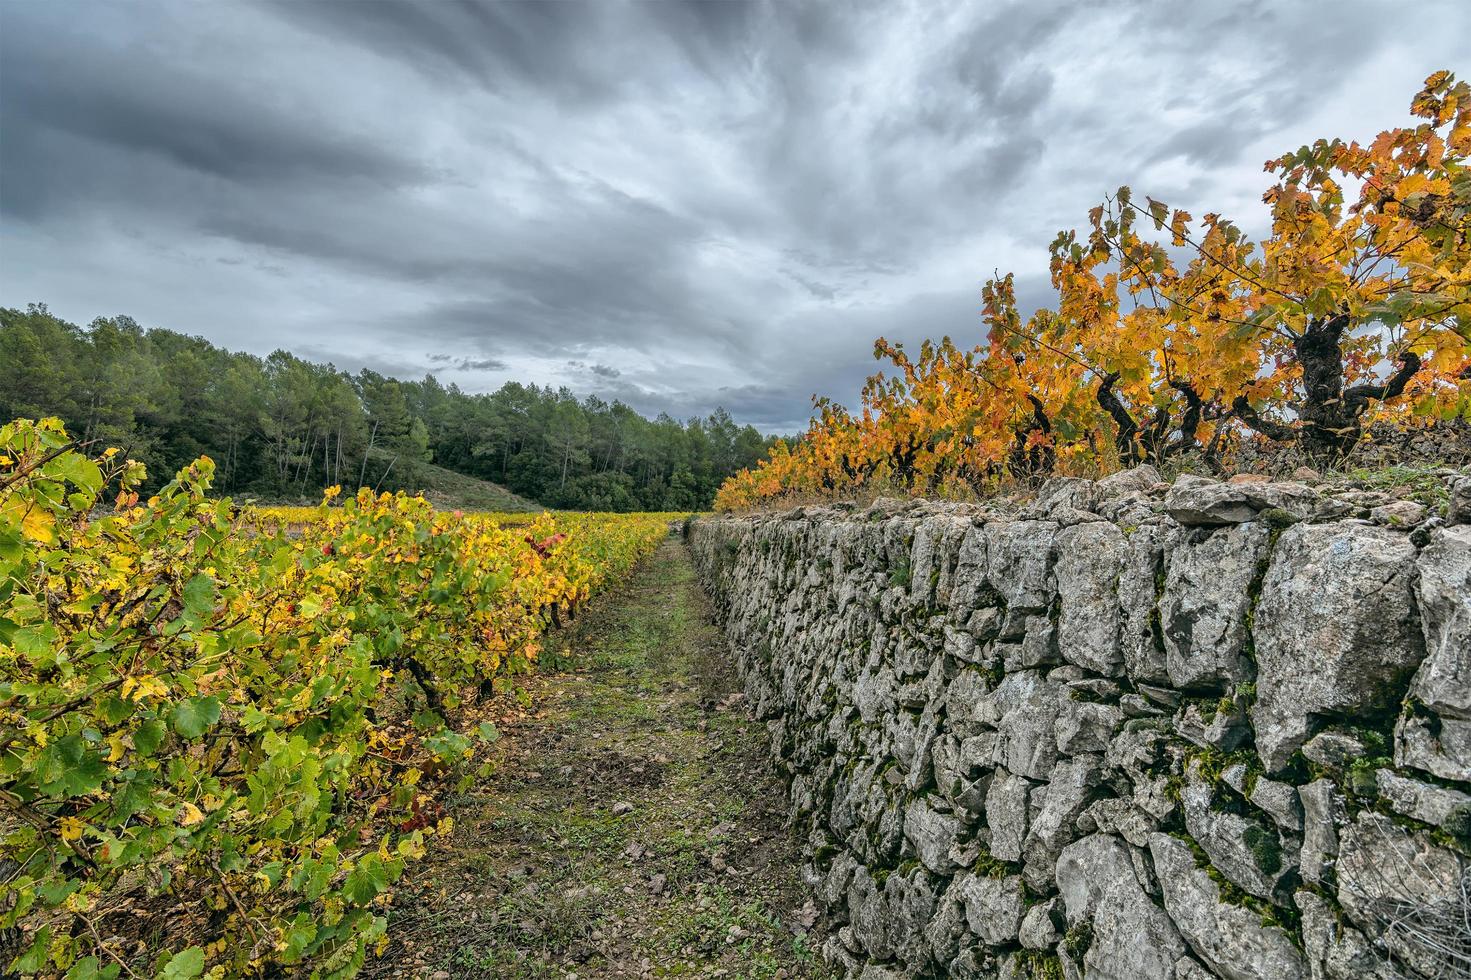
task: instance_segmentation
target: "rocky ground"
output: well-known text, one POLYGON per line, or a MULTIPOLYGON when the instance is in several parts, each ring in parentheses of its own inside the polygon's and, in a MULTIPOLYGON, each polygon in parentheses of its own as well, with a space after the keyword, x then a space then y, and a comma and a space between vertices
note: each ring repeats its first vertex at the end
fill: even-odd
POLYGON ((555 642, 574 668, 528 681, 524 716, 503 726, 490 775, 453 803, 456 828, 404 880, 390 912, 390 946, 364 973, 371 977, 506 977, 523 978, 713 976, 736 978, 825 977, 813 931, 822 926, 798 879, 799 848, 785 827, 784 794, 765 761, 766 732, 750 720, 683 547, 671 541, 642 567, 627 587, 604 598, 555 642))

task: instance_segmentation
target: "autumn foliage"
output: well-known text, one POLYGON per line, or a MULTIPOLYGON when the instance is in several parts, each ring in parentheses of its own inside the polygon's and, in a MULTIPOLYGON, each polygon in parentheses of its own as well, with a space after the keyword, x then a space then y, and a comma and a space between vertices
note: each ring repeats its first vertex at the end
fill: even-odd
POLYGON ((1332 462, 1353 451, 1371 418, 1411 425, 1457 416, 1471 418, 1471 154, 1471 87, 1444 71, 1431 75, 1410 106, 1417 123, 1383 132, 1368 145, 1323 140, 1265 164, 1276 180, 1262 198, 1271 208, 1271 231, 1257 242, 1220 214, 1196 216, 1148 198, 1140 204, 1126 186, 1092 210, 1083 229, 1060 232, 1050 248, 1055 306, 1022 317, 1009 274, 983 287, 985 340, 969 350, 948 339, 923 344, 916 356, 880 338, 874 351, 895 369, 869 378, 857 414, 823 399, 804 439, 726 482, 716 504, 736 509, 789 494, 829 494, 877 484, 925 494, 981 485, 987 480, 1059 472, 1089 472, 1186 455, 1216 469, 1244 439, 1297 444, 1306 458, 1332 462))
POLYGON ((449 827, 438 802, 478 743, 496 732, 466 713, 498 680, 533 667, 544 630, 656 546, 668 531, 668 515, 542 516, 510 527, 477 515, 435 513, 423 499, 369 492, 286 518, 206 497, 214 464, 201 458, 147 501, 136 495, 143 468, 110 452, 89 459, 54 420, 0 427, 0 938, 7 948, 0 972, 77 978, 130 976, 351 975, 385 934, 384 904, 406 864, 449 827))

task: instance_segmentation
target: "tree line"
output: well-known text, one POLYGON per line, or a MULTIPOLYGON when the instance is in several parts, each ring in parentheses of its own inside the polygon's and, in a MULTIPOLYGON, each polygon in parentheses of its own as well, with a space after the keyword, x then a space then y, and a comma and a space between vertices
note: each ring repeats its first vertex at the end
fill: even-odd
POLYGON ((756 463, 776 440, 734 422, 725 410, 683 422, 664 414, 650 420, 620 401, 575 397, 569 390, 511 382, 491 394, 469 394, 430 375, 419 381, 401 381, 366 369, 352 374, 280 351, 263 358, 218 347, 201 338, 163 329, 146 329, 127 316, 100 318, 85 326, 68 323, 35 303, 24 310, 0 307, 0 419, 60 417, 78 439, 119 447, 147 466, 154 486, 203 454, 216 461, 218 491, 269 499, 312 498, 329 485, 417 490, 433 481, 427 463, 499 484, 548 507, 611 511, 706 509, 725 478, 756 463))

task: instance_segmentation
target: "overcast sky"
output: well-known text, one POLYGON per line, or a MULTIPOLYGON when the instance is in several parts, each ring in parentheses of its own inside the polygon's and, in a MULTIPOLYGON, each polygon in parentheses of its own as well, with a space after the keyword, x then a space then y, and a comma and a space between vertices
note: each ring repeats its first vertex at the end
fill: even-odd
POLYGON ((512 379, 561 385, 684 417, 720 406, 769 432, 800 429, 816 391, 850 402, 873 364, 872 339, 979 338, 979 284, 996 270, 1017 272, 1023 303, 1045 303, 1046 244, 1120 183, 1196 212, 1218 211, 1260 228, 1263 160, 1323 135, 1362 139, 1407 120, 1408 99, 1435 68, 1471 73, 1471 3, 1418 1, 1413 24, 1401 2, 1015 3, 497 3, 416 2, 0 0, 0 306, 42 302, 74 322, 117 313, 263 355, 282 347, 309 358, 489 391, 512 379))

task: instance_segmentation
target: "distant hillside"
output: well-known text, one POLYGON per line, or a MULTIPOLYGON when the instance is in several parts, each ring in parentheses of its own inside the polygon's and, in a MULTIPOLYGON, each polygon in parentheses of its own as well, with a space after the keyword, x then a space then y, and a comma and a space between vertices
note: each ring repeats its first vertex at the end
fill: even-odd
POLYGON ((546 508, 497 484, 462 474, 428 463, 415 463, 414 478, 400 488, 411 491, 418 490, 439 509, 456 509, 499 512, 538 512, 546 508))
MULTIPOLYGON (((371 454, 364 485, 380 491, 391 492, 401 490, 411 494, 422 493, 437 509, 513 513, 542 512, 547 508, 496 483, 459 473, 428 462, 410 461, 402 468, 390 454, 375 450, 371 454)), ((254 494, 247 492, 234 495, 242 499, 251 499, 260 505, 309 506, 320 503, 320 495, 288 495, 254 494)), ((348 484, 343 486, 343 495, 350 496, 356 492, 356 485, 348 484)))

